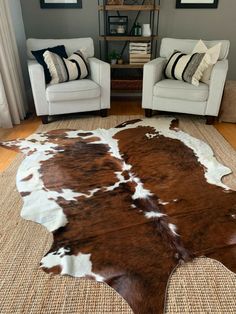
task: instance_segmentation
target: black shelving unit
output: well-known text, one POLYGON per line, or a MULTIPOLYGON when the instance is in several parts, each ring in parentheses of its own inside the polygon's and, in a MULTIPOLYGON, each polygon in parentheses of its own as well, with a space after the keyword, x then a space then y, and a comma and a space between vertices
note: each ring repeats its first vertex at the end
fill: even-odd
MULTIPOLYGON (((106 0, 98 0, 99 37, 100 58, 109 63, 109 51, 112 50, 112 43, 117 45, 118 41, 120 43, 119 48, 119 53, 123 59, 126 49, 128 46, 129 42, 151 42, 151 59, 156 58, 157 50, 158 30, 160 6, 160 0, 140 0, 139 4, 121 5, 108 5, 106 0), (127 34, 119 36, 120 35, 110 35, 109 30, 108 19, 110 15, 114 16, 116 14, 118 17, 124 15, 128 15, 132 12, 134 15, 132 24, 129 25, 129 29, 127 34), (133 36, 133 32, 134 26, 144 14, 148 15, 149 23, 150 24, 152 33, 150 37, 137 36, 133 36)), ((130 91, 132 90, 137 91, 142 88, 142 71, 143 65, 136 65, 127 63, 111 65, 112 71, 112 90, 130 91)))

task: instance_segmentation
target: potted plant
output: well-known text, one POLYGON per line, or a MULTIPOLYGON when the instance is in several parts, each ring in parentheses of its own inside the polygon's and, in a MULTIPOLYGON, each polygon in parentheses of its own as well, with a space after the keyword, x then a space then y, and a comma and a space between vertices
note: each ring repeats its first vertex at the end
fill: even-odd
POLYGON ((109 55, 109 59, 111 64, 113 65, 117 63, 117 60, 119 56, 115 50, 112 50, 110 54, 109 55))
POLYGON ((125 62, 124 61, 119 53, 117 56, 117 62, 120 66, 121 65, 125 62))

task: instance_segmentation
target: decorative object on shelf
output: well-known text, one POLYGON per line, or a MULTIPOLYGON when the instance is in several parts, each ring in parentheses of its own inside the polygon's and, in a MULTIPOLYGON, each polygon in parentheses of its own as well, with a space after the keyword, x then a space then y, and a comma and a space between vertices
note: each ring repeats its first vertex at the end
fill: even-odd
POLYGON ((135 23, 133 30, 133 35, 136 36, 142 36, 142 28, 140 24, 139 23, 135 23))
POLYGON ((128 31, 128 17, 126 16, 108 16, 108 29, 109 35, 127 35, 128 31))
POLYGON ((146 37, 150 37, 151 35, 151 29, 150 24, 143 24, 142 27, 142 36, 146 37))
POLYGON ((123 5, 124 4, 124 0, 107 0, 107 5, 123 5))
POLYGON ((109 55, 109 59, 111 64, 113 65, 117 63, 117 59, 121 58, 120 57, 120 55, 114 50, 113 49, 109 55))
POLYGON ((144 64, 150 61, 151 59, 151 43, 149 42, 145 43, 141 42, 131 42, 129 46, 129 54, 130 64, 134 64, 139 65, 144 64))
POLYGON ((184 8, 182 9, 194 8, 198 9, 203 8, 217 8, 219 0, 184 0, 176 0, 176 8, 184 8))
POLYGON ((67 9, 73 8, 77 8, 81 9, 82 7, 82 0, 47 0, 40 0, 41 9, 42 8, 48 9, 65 8, 69 8, 67 9))
POLYGON ((119 56, 117 62, 120 66, 121 65, 125 62, 124 61, 121 57, 122 56, 119 56))

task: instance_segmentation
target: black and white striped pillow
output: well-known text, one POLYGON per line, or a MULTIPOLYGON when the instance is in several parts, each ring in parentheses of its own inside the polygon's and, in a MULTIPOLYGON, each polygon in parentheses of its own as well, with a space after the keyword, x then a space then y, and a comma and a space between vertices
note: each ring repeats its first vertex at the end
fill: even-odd
POLYGON ((74 52, 68 59, 64 58, 55 53, 53 53, 47 50, 43 55, 45 63, 46 63, 52 78, 49 84, 55 84, 69 81, 82 79, 87 77, 89 72, 87 63, 81 51, 74 52))
POLYGON ((193 85, 198 86, 199 82, 203 75, 203 72, 210 66, 211 62, 211 58, 209 54, 205 53, 196 53, 187 55, 178 51, 174 51, 174 52, 169 59, 166 66, 164 71, 165 77, 170 79, 181 80, 192 84, 193 85))

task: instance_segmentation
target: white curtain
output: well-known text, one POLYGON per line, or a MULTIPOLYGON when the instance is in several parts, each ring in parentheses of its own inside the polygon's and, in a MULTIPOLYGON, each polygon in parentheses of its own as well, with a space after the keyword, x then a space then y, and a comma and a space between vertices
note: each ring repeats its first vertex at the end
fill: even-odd
POLYGON ((15 124, 19 124, 21 120, 23 120, 25 116, 25 112, 26 100, 25 90, 22 73, 16 41, 14 30, 12 25, 10 9, 9 10, 8 0, 0 0, 0 127, 8 128, 15 124))

